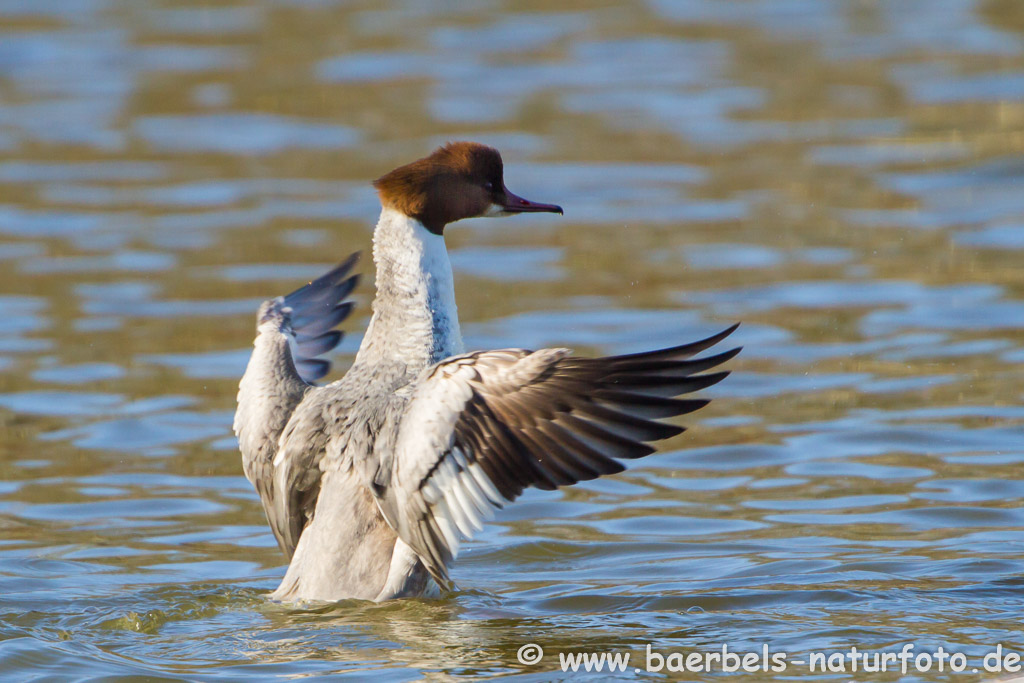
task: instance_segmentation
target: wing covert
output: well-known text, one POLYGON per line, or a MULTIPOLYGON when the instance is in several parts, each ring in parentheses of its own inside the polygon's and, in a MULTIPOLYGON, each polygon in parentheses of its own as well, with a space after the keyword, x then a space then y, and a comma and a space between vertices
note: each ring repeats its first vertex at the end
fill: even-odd
POLYGON ((651 352, 598 358, 575 357, 566 349, 545 349, 534 352, 518 349, 470 353, 445 360, 425 370, 401 421, 390 480, 379 493, 382 512, 439 583, 447 585, 447 567, 458 551, 460 538, 471 536, 496 509, 516 498, 528 485, 549 490, 625 469, 620 460, 640 458, 655 451, 649 443, 681 433, 685 428, 661 420, 695 411, 708 403, 708 399, 676 398, 718 383, 729 374, 725 371, 708 372, 737 355, 739 348, 700 358, 693 357, 727 337, 737 326, 694 343, 651 352))

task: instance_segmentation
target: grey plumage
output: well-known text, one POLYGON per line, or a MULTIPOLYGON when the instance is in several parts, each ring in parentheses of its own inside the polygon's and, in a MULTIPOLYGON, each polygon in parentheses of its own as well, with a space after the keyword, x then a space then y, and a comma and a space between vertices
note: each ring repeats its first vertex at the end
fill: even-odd
POLYGON ((683 427, 661 421, 699 409, 707 400, 676 398, 722 381, 727 372, 708 372, 733 357, 739 349, 693 358, 727 337, 736 326, 698 342, 647 353, 601 358, 578 358, 565 349, 505 350, 463 353, 449 263, 442 238, 407 216, 385 208, 373 239, 378 284, 372 318, 352 367, 341 380, 320 388, 310 383, 327 372, 327 361, 314 357, 332 350, 341 336, 333 329, 351 311, 352 259, 294 293, 262 304, 253 354, 240 387, 236 421, 245 472, 258 491, 271 526, 291 565, 273 597, 281 600, 362 598, 377 600, 421 594, 450 585, 448 571, 462 538, 469 537, 493 512, 530 486, 551 489, 623 470, 620 460, 642 457, 654 451, 648 443, 681 433, 683 427))
POLYGON ((283 551, 290 558, 303 527, 311 514, 316 495, 314 488, 276 488, 273 463, 280 437, 296 408, 313 387, 312 383, 329 372, 330 362, 314 358, 335 348, 342 338, 342 332, 323 330, 322 319, 327 316, 337 324, 351 311, 351 305, 341 302, 356 286, 359 276, 349 275, 359 255, 354 255, 321 277, 290 294, 262 303, 257 317, 259 334, 239 391, 234 430, 239 437, 244 472, 259 494, 272 529, 283 551))

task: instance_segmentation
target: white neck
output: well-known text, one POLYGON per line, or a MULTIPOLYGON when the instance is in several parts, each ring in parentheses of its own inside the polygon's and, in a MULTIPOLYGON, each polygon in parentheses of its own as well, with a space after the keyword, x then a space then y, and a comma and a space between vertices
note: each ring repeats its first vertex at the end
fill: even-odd
POLYGON ((384 208, 374 234, 374 254, 377 294, 373 304, 373 315, 357 357, 370 362, 395 361, 403 363, 414 372, 442 359, 463 351, 455 301, 452 271, 443 236, 431 233, 418 221, 390 208, 384 208))

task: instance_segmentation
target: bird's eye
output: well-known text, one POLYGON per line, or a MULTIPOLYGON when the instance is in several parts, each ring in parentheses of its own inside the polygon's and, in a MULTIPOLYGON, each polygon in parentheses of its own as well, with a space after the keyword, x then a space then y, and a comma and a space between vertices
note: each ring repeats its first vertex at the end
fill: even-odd
POLYGON ((486 191, 491 192, 494 190, 494 184, 490 181, 486 181, 483 186, 486 191))

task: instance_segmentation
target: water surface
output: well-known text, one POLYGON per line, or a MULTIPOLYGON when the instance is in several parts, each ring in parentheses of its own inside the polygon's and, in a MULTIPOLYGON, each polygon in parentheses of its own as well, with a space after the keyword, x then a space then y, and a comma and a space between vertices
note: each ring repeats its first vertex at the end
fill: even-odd
MULTIPOLYGON (((559 651, 627 652, 758 651, 764 643, 795 658, 821 651, 945 648, 968 655, 973 668, 995 644, 1024 652, 1024 442, 1021 364, 1024 360, 1024 6, 1012 0, 687 0, 445 3, 312 1, 0 0, 0 667, 5 679, 242 680, 324 676, 551 680, 559 651), (621 475, 554 493, 529 492, 467 546, 453 574, 462 590, 443 600, 286 608, 264 600, 283 574, 281 557, 241 467, 230 419, 260 300, 288 291, 369 242, 378 207, 369 180, 449 139, 492 143, 504 152, 509 187, 527 197, 563 204, 567 215, 466 222, 447 231, 468 347, 571 345, 583 353, 628 352, 686 341, 742 319, 734 376, 707 392, 715 402, 686 421, 691 430, 621 475), (539 666, 519 664, 516 650, 531 641, 549 652, 539 666)), ((344 370, 365 326, 371 288, 365 283, 337 363, 344 370)), ((874 675, 871 680, 964 680, 934 672, 874 675)))

